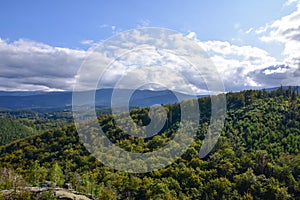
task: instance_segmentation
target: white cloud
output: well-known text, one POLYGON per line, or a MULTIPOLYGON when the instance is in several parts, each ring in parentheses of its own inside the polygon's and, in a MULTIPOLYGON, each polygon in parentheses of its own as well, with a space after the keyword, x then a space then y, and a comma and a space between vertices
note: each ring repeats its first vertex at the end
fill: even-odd
POLYGON ((179 34, 173 32, 170 36, 167 29, 161 32, 156 29, 140 29, 127 32, 125 32, 111 40, 106 41, 104 45, 100 45, 99 48, 95 48, 93 53, 83 67, 80 75, 77 79, 79 90, 94 89, 95 85, 94 83, 101 75, 100 85, 103 87, 116 87, 115 84, 118 84, 117 88, 133 88, 144 81, 151 83, 155 83, 161 85, 161 89, 167 87, 175 91, 188 93, 191 90, 195 92, 206 91, 207 87, 202 77, 209 74, 213 74, 213 70, 204 64, 200 76, 196 68, 190 64, 186 59, 191 62, 196 61, 201 54, 194 55, 195 53, 193 48, 199 48, 195 43, 179 34), (191 48, 187 48, 187 41, 195 45, 191 48), (133 78, 127 78, 125 82, 117 82, 122 79, 129 76, 133 78))
POLYGON ((253 28, 250 28, 246 31, 244 32, 247 34, 248 34, 252 32, 253 30, 253 28))
POLYGON ((84 45, 93 45, 94 43, 94 41, 92 40, 82 40, 80 43, 84 45))
POLYGON ((72 89, 72 82, 77 71, 85 55, 84 51, 68 49, 68 48, 53 47, 45 44, 27 40, 21 39, 10 43, 1 39, 0 44, 0 88, 7 90, 45 90, 49 91, 56 90, 68 90, 72 89))
POLYGON ((209 41, 205 42, 200 42, 200 44, 205 50, 207 52, 212 55, 212 59, 217 66, 221 73, 225 73, 229 71, 234 70, 238 68, 242 70, 238 73, 246 74, 252 71, 266 67, 266 65, 272 65, 277 63, 276 59, 268 54, 266 51, 256 47, 250 46, 241 46, 233 45, 228 42, 218 41, 209 41))
POLYGON ((285 6, 289 6, 294 3, 300 1, 298 0, 288 0, 282 5, 285 6))
POLYGON ((189 32, 186 37, 187 37, 194 40, 199 40, 197 38, 197 34, 194 32, 189 32))
MULTIPOLYGON (((178 39, 176 35, 168 37, 169 41, 164 40, 165 35, 157 35, 157 40, 151 40, 150 36, 134 30, 130 35, 122 34, 126 39, 119 38, 119 41, 108 42, 105 47, 106 53, 96 52, 95 57, 88 61, 90 65, 83 74, 77 76, 77 71, 85 58, 90 52, 65 48, 53 47, 42 43, 20 39, 16 41, 9 42, 0 38, 0 90, 71 90, 77 78, 83 80, 82 90, 93 87, 93 82, 98 81, 99 74, 95 73, 97 66, 96 62, 103 62, 105 67, 109 66, 111 59, 115 61, 104 73, 101 81, 102 87, 113 87, 121 77, 127 76, 129 72, 135 77, 128 81, 126 86, 133 85, 138 81, 146 80, 150 82, 157 82, 162 81, 163 85, 171 86, 177 90, 185 91, 184 85, 188 85, 194 92, 203 92, 208 91, 203 79, 193 67, 178 55, 189 56, 194 49, 188 51, 184 48, 173 49, 173 52, 162 51, 159 47, 173 46, 168 42, 173 41, 175 46, 184 47, 186 41, 178 39), (185 84, 183 79, 177 74, 172 72, 172 70, 188 77, 189 83, 185 84), (115 59, 119 55, 125 54, 122 58, 115 59), (133 49, 137 43, 139 49, 133 49), (168 76, 159 76, 168 72, 168 76)), ((190 32, 186 37, 199 44, 212 60, 223 80, 226 90, 238 90, 256 87, 268 87, 296 83, 300 74, 300 67, 296 67, 300 64, 300 10, 298 5, 298 10, 291 14, 256 30, 250 28, 247 32, 254 32, 262 35, 264 41, 274 41, 283 43, 285 47, 284 52, 285 60, 278 60, 263 49, 250 45, 238 46, 226 41, 199 41, 195 32, 190 32)), ((205 68, 202 75, 213 76, 209 68, 205 68)), ((94 44, 93 40, 85 40, 81 42, 87 45, 94 44)), ((117 27, 105 25, 116 32, 117 27)))
POLYGON ((206 51, 217 68, 223 79, 226 90, 239 90, 247 88, 255 88, 272 87, 287 84, 292 84, 295 78, 292 78, 294 75, 292 68, 286 66, 290 63, 285 63, 285 61, 279 60, 272 56, 265 50, 250 45, 238 46, 226 41, 199 41, 194 33, 187 35, 191 38, 195 39, 204 50, 206 51))
MULTIPOLYGON (((264 35, 259 38, 264 42, 276 42, 280 43, 284 45, 284 49, 282 53, 285 58, 284 62, 295 69, 300 67, 300 1, 297 6, 297 10, 288 15, 281 18, 266 26, 265 27, 264 35)), ((287 1, 290 3, 295 1, 287 1)))
POLYGON ((279 73, 283 73, 287 72, 288 69, 284 66, 280 66, 280 67, 273 69, 266 69, 262 72, 265 72, 263 73, 267 75, 279 73))
POLYGON ((268 23, 267 25, 260 27, 259 28, 255 30, 255 33, 259 35, 259 34, 263 34, 264 33, 269 29, 270 25, 268 23))

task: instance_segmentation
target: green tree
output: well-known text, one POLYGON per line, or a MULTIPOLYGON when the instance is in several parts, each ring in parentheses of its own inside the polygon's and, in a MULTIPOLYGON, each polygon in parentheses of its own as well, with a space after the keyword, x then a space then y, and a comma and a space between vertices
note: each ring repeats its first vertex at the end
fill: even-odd
POLYGON ((49 173, 49 175, 50 181, 51 181, 57 185, 58 186, 63 186, 64 180, 64 176, 63 171, 59 164, 56 162, 51 169, 49 173))
POLYGON ((38 162, 37 160, 33 162, 29 170, 29 175, 28 180, 29 178, 29 183, 30 183, 34 186, 39 186, 41 182, 45 180, 47 173, 47 169, 43 167, 40 166, 39 161, 38 162))
POLYGON ((233 184, 226 178, 222 177, 220 178, 214 179, 208 182, 208 183, 206 186, 205 191, 206 199, 222 199, 226 200, 231 198, 232 192, 232 188, 233 184))

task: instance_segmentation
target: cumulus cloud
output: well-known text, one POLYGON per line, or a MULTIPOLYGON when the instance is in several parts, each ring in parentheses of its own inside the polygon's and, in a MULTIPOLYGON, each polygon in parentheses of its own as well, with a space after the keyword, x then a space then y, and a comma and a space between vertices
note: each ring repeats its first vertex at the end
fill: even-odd
POLYGON ((209 55, 221 74, 226 88, 228 90, 239 90, 247 88, 264 87, 272 87, 280 85, 300 85, 300 2, 297 0, 289 0, 283 5, 288 6, 298 1, 297 9, 290 14, 267 24, 257 29, 250 28, 247 32, 253 32, 257 35, 261 41, 269 43, 273 42, 283 44, 284 48, 282 52, 282 58, 277 58, 272 56, 265 50, 250 45, 242 46, 233 45, 229 42, 225 41, 199 41, 195 33, 189 33, 188 37, 197 41, 201 46, 209 55))
POLYGON ((271 43, 274 42, 282 44, 284 47, 282 54, 284 58, 281 62, 290 67, 286 68, 278 68, 272 71, 272 76, 278 75, 275 80, 280 80, 284 79, 283 82, 290 85, 299 85, 300 83, 299 79, 300 79, 299 75, 300 67, 300 2, 297 0, 288 0, 284 5, 288 6, 293 3, 298 2, 296 10, 290 14, 272 22, 260 28, 255 32, 260 35, 260 40, 267 43, 271 43), (282 75, 286 74, 288 75, 285 79, 282 75))
MULTIPOLYGON (((144 80, 157 83, 162 80, 165 85, 169 85, 177 86, 173 89, 183 92, 186 85, 188 85, 194 92, 201 93, 209 91, 206 84, 207 77, 214 77, 214 69, 201 67, 200 74, 185 60, 180 58, 182 55, 191 60, 195 59, 188 54, 195 54, 196 49, 190 49, 187 51, 183 48, 176 48, 171 52, 164 52, 155 47, 167 47, 171 45, 165 40, 158 40, 152 41, 148 34, 144 35, 137 31, 131 32, 125 42, 115 42, 106 47, 119 55, 123 55, 122 49, 131 49, 129 54, 115 60, 110 69, 105 71, 102 80, 103 86, 109 87, 116 83, 120 78, 128 75, 129 69, 134 69, 133 78, 128 80, 126 86, 118 85, 122 87, 133 87, 139 81, 144 80), (182 80, 174 74, 168 78, 159 78, 158 74, 166 74, 165 68, 173 69, 188 78, 189 83, 187 84, 182 84, 182 80), (136 41, 147 44, 135 50, 136 41), (155 66, 155 72, 150 69, 146 74, 145 69, 150 66, 155 66)), ((196 33, 190 32, 186 37, 197 42, 208 55, 208 56, 215 66, 222 80, 227 91, 235 91, 250 88, 256 88, 271 87, 288 84, 294 85, 297 73, 289 65, 282 60, 278 60, 272 56, 265 50, 249 45, 240 46, 234 45, 226 41, 200 41, 197 37, 196 33)), ((170 40, 178 47, 184 47, 186 42, 175 37, 170 40)), ((86 76, 85 87, 91 87, 88 83, 91 79, 91 76, 86 76)), ((115 57, 107 53, 102 61, 110 56, 115 57)), ((94 63, 89 71, 93 71, 94 63)))
POLYGON ((276 73, 278 74, 282 74, 286 72, 288 72, 286 71, 290 68, 289 67, 284 65, 281 65, 277 66, 271 66, 268 68, 263 70, 263 72, 265 75, 276 74, 276 73))
POLYGON ((79 67, 85 56, 85 51, 75 50, 66 48, 54 47, 41 43, 28 40, 20 39, 10 43, 4 40, 0 40, 0 90, 43 90, 47 91, 60 90, 71 90, 74 82, 74 77, 79 67))
MULTIPOLYGON (((200 49, 195 43, 182 35, 168 30, 157 31, 160 29, 141 29, 123 33, 117 36, 113 40, 109 40, 94 49, 92 54, 88 57, 80 71, 77 81, 76 89, 81 90, 92 90, 96 87, 95 82, 99 81, 98 87, 103 87, 126 88, 135 89, 139 87, 147 88, 147 84, 150 88, 156 83, 156 89, 163 89, 168 88, 175 91, 187 93, 195 92, 196 93, 207 91, 204 81, 201 76, 209 73, 209 70, 203 70, 204 73, 199 75, 198 71, 186 59, 191 62, 196 61, 193 48, 200 49), (188 48, 188 42, 195 44, 188 48)), ((197 54, 197 57, 201 58, 201 54, 197 54)))
POLYGON ((281 65, 277 65, 275 66, 271 66, 265 69, 263 69, 251 72, 249 75, 255 77, 257 81, 263 82, 264 83, 264 87, 272 87, 280 85, 298 85, 294 83, 296 83, 297 79, 294 75, 293 71, 291 70, 289 66, 281 65))
MULTIPOLYGON (((258 78, 257 74, 270 66, 275 66, 280 63, 277 59, 273 57, 266 51, 262 49, 255 47, 247 45, 248 46, 239 46, 231 44, 226 41, 206 41, 204 42, 198 41, 199 45, 206 51, 222 76, 223 80, 226 90, 234 91, 249 88, 260 88, 269 86, 268 81, 268 77, 263 77, 266 79, 262 79, 260 75, 258 78)), ((276 84, 271 86, 277 86, 282 83, 278 82, 276 84)))
MULTIPOLYGON (((98 87, 114 87, 116 83, 121 87, 134 87, 137 82, 147 81, 151 83, 161 83, 161 88, 156 85, 155 89, 161 89, 167 86, 178 91, 186 91, 187 87, 197 93, 207 93, 208 89, 204 81, 217 79, 211 66, 210 61, 202 62, 201 74, 186 59, 197 62, 203 53, 197 49, 200 45, 218 71, 227 91, 235 91, 248 88, 258 88, 299 84, 300 68, 300 5, 296 11, 257 30, 251 29, 247 31, 261 35, 261 40, 268 42, 279 42, 284 44, 284 60, 279 60, 271 55, 266 50, 250 45, 238 46, 226 41, 200 41, 195 32, 190 32, 185 39, 176 35, 167 36, 159 32, 148 34, 141 31, 133 31, 129 33, 122 33, 119 39, 108 42, 102 47, 93 46, 92 53, 88 51, 56 47, 33 41, 22 39, 11 42, 0 39, 0 90, 43 90, 47 91, 72 90, 76 81, 80 80, 82 90, 98 87), (128 78, 126 84, 119 82, 120 78, 131 75, 133 79, 128 78), (86 67, 80 74, 76 74, 83 62, 86 67), (186 45, 188 41, 194 41, 196 45, 192 45, 187 50, 186 45), (101 74, 96 73, 100 66, 104 68, 101 74), (156 33, 157 39, 152 40, 156 33), (163 51, 166 47, 169 51, 163 51), (99 86, 94 84, 100 82, 99 86), (86 59, 89 54, 90 59, 86 59), (187 79, 182 79, 182 75, 187 79), (165 74, 169 76, 160 76, 165 74)), ((93 44, 93 40, 86 40, 81 43, 88 45, 93 44)), ((117 27, 111 27, 114 31, 117 27)), ((154 86, 149 85, 149 89, 154 86)))
MULTIPOLYGON (((281 85, 300 85, 300 62, 299 47, 298 43, 292 42, 289 39, 283 38, 286 45, 283 52, 284 58, 280 59, 274 57, 265 50, 250 45, 238 46, 226 41, 199 41, 195 33, 189 33, 190 38, 195 39, 202 48, 206 51, 217 68, 222 77, 226 90, 233 91, 250 88, 264 88, 273 87, 281 85)), ((259 28, 260 32, 265 32, 269 29, 269 25, 259 28)), ((276 39, 269 36, 272 41, 276 39)), ((280 25, 278 28, 282 28, 280 25)))
POLYGON ((263 35, 259 38, 263 41, 266 42, 278 42, 283 44, 284 45, 284 49, 283 54, 286 58, 285 62, 292 67, 296 68, 300 66, 299 64, 300 60, 300 3, 298 3, 297 8, 297 10, 292 13, 277 20, 272 23, 267 25, 263 28, 261 28, 265 31, 262 31, 263 35))

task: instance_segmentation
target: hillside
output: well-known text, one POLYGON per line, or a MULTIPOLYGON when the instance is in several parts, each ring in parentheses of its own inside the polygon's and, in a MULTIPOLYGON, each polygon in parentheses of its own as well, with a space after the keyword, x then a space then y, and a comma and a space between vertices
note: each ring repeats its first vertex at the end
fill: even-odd
POLYGON ((33 128, 28 127, 23 124, 18 120, 14 119, 2 118, 0 116, 0 145, 3 145, 11 142, 15 140, 24 138, 34 133, 35 132, 33 128))
MULTIPOLYGON (((16 185, 11 177, 17 177, 17 186, 21 189, 24 185, 39 186, 47 180, 61 186, 68 182, 74 190, 103 199, 300 199, 300 98, 298 92, 292 88, 280 88, 272 92, 251 90, 238 93, 231 93, 227 94, 228 108, 225 126, 221 136, 213 151, 203 159, 198 158, 198 152, 208 126, 210 98, 200 98, 199 100, 202 117, 195 141, 182 157, 172 164, 162 169, 148 173, 134 174, 117 171, 103 165, 93 157, 89 153, 80 142, 74 124, 47 131, 41 134, 27 137, 23 140, 10 143, 0 148, 0 189, 11 189, 16 185)), ((169 142, 180 118, 178 111, 178 104, 170 106, 173 116, 173 123, 165 127, 161 133, 149 140, 129 137, 115 126, 111 115, 100 116, 99 121, 111 141, 129 151, 143 152, 160 148, 169 142)), ((132 117, 139 123, 147 123, 147 109, 138 109, 131 112, 132 117)))

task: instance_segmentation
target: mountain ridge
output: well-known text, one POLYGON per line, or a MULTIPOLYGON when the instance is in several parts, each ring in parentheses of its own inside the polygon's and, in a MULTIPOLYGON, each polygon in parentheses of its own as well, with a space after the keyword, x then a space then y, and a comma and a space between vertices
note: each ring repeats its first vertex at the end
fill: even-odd
MULTIPOLYGON (((39 112, 59 111, 66 110, 72 110, 72 99, 73 91, 56 91, 52 92, 38 91, 0 91, 0 111, 15 110, 31 110, 39 112)), ((170 90, 159 90, 139 89, 135 90, 130 99, 129 104, 130 107, 148 107, 157 104, 171 104, 179 102, 178 97, 182 100, 187 100, 208 96, 210 95, 191 95, 179 92, 174 92, 170 90)), ((113 92, 117 92, 124 93, 124 97, 127 92, 131 92, 131 89, 122 89, 104 88, 96 90, 95 95, 95 106, 98 108, 110 108, 111 106, 112 96, 113 92)), ((271 88, 260 89, 262 90, 269 91, 274 91, 281 88, 279 87, 273 87, 271 88)), ((297 87, 298 92, 300 92, 300 88, 296 86, 280 86, 284 89, 292 88, 297 87)), ((87 94, 93 91, 81 91, 82 95, 87 94)), ((124 104, 119 106, 128 106, 124 100, 124 104)), ((117 98, 118 102, 122 102, 122 99, 118 99, 117 98)), ((121 98, 123 97, 121 94, 121 98)))
MULTIPOLYGON (((30 110, 32 109, 36 111, 43 110, 47 110, 51 109, 58 110, 71 109, 72 103, 72 97, 73 93, 72 91, 62 92, 10 92, 0 91, 0 110, 17 110, 24 109, 30 110)), ((130 106, 135 107, 147 107, 151 106, 155 104, 168 104, 178 102, 177 96, 183 100, 192 99, 196 97, 195 96, 181 93, 179 92, 173 92, 169 90, 161 90, 157 91, 149 90, 135 90, 133 94, 130 99, 130 106)), ((111 101, 113 92, 117 91, 125 94, 127 92, 132 91, 128 89, 121 89, 115 90, 112 88, 107 88, 103 89, 96 90, 95 95, 95 101, 96 107, 102 108, 111 106, 111 101)), ((90 92, 91 91, 85 92, 85 90, 82 94, 90 92)), ((198 98, 200 96, 196 96, 198 98)))

